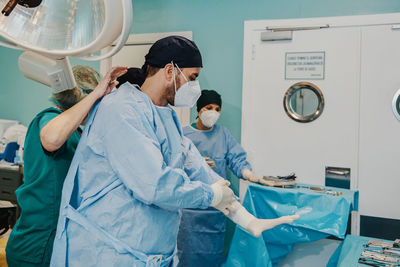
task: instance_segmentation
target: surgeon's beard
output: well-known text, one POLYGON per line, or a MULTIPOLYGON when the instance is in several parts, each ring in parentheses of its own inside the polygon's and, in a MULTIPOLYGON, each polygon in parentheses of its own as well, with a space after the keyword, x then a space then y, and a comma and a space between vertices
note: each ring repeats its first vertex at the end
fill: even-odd
MULTIPOLYGON (((175 94, 175 86, 173 82, 172 85, 167 87, 165 91, 165 96, 167 100, 168 104, 174 106, 175 94)), ((183 85, 181 75, 176 74, 176 88, 177 90, 183 85)))

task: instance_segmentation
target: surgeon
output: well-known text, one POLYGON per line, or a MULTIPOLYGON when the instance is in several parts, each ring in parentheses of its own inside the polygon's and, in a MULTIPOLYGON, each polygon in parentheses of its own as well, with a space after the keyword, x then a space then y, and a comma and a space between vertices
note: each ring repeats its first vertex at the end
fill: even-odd
POLYGON ((202 65, 202 58, 195 43, 183 37, 172 36, 157 41, 150 49, 143 67, 134 74, 144 78, 141 87, 126 83, 104 98, 91 112, 64 185, 59 218, 51 263, 51 266, 169 266, 178 262, 174 259, 180 216, 180 209, 185 208, 200 208, 205 209, 211 206, 219 210, 241 224, 253 234, 258 235, 267 228, 283 223, 289 223, 299 217, 295 215, 271 220, 259 220, 247 212, 233 197, 233 192, 228 188, 229 183, 212 171, 191 141, 184 137, 176 114, 170 106, 189 107, 195 104, 201 92, 197 79, 202 65))
POLYGON ((16 190, 17 201, 21 209, 21 214, 11 233, 6 249, 7 262, 9 267, 34 267, 49 266, 56 229, 61 198, 62 186, 80 138, 79 126, 83 123, 91 108, 96 101, 111 91, 117 83, 116 78, 126 72, 126 67, 116 67, 106 74, 99 84, 100 78, 96 71, 89 67, 77 66, 72 69, 78 86, 74 89, 52 94, 51 99, 55 106, 46 109, 38 114, 29 125, 25 141, 24 152, 24 184, 16 190))
MULTIPOLYGON (((198 120, 190 126, 183 127, 183 132, 195 145, 201 154, 217 174, 226 179, 226 174, 227 166, 237 177, 242 177, 252 182, 256 182, 260 179, 251 171, 251 166, 246 157, 246 153, 226 127, 216 124, 221 114, 222 102, 220 94, 213 90, 203 90, 200 97, 197 102, 198 120)), ((186 209, 182 211, 182 218, 178 236, 178 249, 180 266, 218 266, 221 264, 224 245, 224 241, 226 226, 226 219, 223 213, 213 208, 205 210, 197 209, 198 210, 186 209)))

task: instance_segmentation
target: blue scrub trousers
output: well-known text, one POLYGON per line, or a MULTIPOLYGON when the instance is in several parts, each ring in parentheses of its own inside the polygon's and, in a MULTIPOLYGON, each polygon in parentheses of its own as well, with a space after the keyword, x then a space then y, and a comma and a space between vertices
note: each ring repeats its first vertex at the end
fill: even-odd
POLYGON ((182 215, 181 222, 178 234, 178 238, 177 245, 178 249, 179 265, 181 267, 216 267, 221 265, 223 258, 224 242, 226 227, 226 218, 223 213, 213 208, 204 210, 182 209, 182 215))

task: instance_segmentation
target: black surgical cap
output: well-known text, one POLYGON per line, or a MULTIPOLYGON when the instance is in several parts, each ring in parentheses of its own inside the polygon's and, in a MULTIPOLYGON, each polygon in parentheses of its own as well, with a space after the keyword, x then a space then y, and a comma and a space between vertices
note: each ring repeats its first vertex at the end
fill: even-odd
POLYGON ((159 40, 153 44, 148 53, 145 57, 145 65, 154 66, 152 67, 164 68, 168 64, 172 62, 176 64, 181 68, 203 67, 202 62, 202 58, 199 50, 195 43, 182 36, 170 36, 159 40))
POLYGON ((202 90, 201 95, 197 102, 197 110, 198 112, 204 107, 210 104, 216 104, 222 107, 222 102, 220 94, 213 90, 202 90))
POLYGON ((203 67, 201 54, 198 48, 194 42, 182 36, 170 36, 161 39, 154 43, 145 57, 145 62, 141 69, 137 68, 132 68, 128 69, 128 72, 117 79, 120 85, 128 81, 132 84, 136 84, 140 86, 143 84, 147 76, 147 72, 148 66, 163 68, 168 64, 172 62, 181 68, 203 67))

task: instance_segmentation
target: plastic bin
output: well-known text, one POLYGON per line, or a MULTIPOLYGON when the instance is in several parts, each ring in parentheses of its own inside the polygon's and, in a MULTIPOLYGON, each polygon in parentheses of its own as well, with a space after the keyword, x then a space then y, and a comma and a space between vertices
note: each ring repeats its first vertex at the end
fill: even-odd
POLYGON ((19 148, 19 146, 17 142, 12 142, 8 143, 5 149, 4 153, 0 153, 0 160, 4 159, 5 161, 10 162, 14 162, 14 159, 16 155, 16 152, 19 148))

